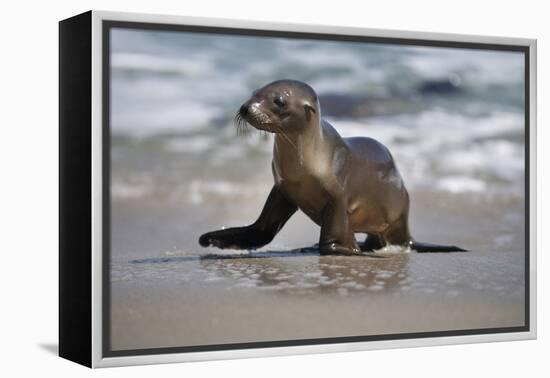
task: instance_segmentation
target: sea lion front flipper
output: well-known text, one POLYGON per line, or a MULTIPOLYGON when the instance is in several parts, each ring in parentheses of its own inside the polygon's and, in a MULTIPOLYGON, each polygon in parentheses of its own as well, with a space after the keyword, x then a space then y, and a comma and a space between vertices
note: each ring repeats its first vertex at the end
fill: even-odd
POLYGON ((212 245, 219 248, 250 249, 260 248, 270 242, 293 214, 297 211, 297 206, 291 202, 274 185, 267 199, 259 218, 252 224, 248 226, 231 228, 214 231, 203 234, 199 239, 200 245, 204 247, 212 245))
POLYGON ((331 200, 325 207, 323 211, 319 246, 320 246, 320 254, 359 254, 360 250, 355 239, 354 234, 349 227, 349 221, 346 206, 346 201, 342 200, 331 200))

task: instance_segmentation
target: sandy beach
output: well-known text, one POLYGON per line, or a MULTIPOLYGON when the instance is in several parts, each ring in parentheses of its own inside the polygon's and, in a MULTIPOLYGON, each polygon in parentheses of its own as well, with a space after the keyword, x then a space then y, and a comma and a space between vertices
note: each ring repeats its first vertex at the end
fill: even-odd
MULTIPOLYGON (((413 196, 413 230, 420 240, 455 243, 471 249, 466 253, 419 254, 394 247, 379 251, 375 257, 320 256, 315 248, 299 249, 315 244, 319 229, 302 214, 296 215, 270 245, 254 253, 200 248, 196 240, 201 232, 220 221, 206 218, 215 216, 215 209, 205 210, 204 205, 180 210, 166 204, 166 208, 148 212, 146 219, 138 215, 140 211, 129 201, 114 206, 113 223, 116 256, 112 265, 112 349, 117 350, 296 339, 303 339, 522 326, 524 322, 524 287, 522 219, 513 219, 497 225, 491 219, 502 219, 500 205, 482 208, 464 198, 450 202, 420 194, 413 196), (186 245, 185 249, 162 250, 168 239, 175 246, 186 245), (128 254, 120 254, 124 235, 133 241, 124 243, 128 254), (472 217, 488 222, 471 223, 472 217)), ((216 209, 229 219, 228 224, 245 224, 262 205, 259 199, 247 204, 227 204, 216 209)))

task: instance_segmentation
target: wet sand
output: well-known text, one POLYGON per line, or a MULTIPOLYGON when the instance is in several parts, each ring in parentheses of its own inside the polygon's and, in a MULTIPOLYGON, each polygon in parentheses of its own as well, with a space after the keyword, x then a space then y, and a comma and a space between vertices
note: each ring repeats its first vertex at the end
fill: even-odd
POLYGON ((302 214, 295 215, 271 244, 255 253, 198 247, 197 239, 202 232, 222 226, 246 224, 254 219, 263 203, 263 196, 252 196, 245 201, 217 201, 215 197, 198 204, 175 203, 173 197, 114 200, 112 219, 113 230, 111 276, 112 293, 111 312, 112 350, 119 350, 297 339, 302 339, 520 326, 524 325, 524 241, 520 201, 496 196, 482 201, 468 195, 454 195, 432 192, 412 192, 412 231, 418 240, 456 244, 471 250, 467 253, 420 254, 396 248, 381 250, 372 257, 320 256, 315 249, 299 249, 316 243, 320 229, 302 214))

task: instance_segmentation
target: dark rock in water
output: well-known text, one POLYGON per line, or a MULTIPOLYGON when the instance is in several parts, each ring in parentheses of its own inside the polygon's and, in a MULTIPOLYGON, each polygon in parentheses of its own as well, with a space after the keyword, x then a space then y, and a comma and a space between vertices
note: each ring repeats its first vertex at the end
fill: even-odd
POLYGON ((418 92, 425 95, 452 95, 461 93, 462 91, 460 78, 456 77, 450 77, 449 79, 437 80, 433 80, 427 81, 421 84, 418 88, 418 92))
POLYGON ((397 114, 413 111, 413 104, 404 97, 393 96, 395 97, 373 98, 367 98, 357 104, 353 110, 352 116, 357 117, 365 117, 382 115, 397 114))
POLYGON ((406 91, 395 91, 389 94, 376 96, 361 94, 349 94, 336 92, 328 93, 320 93, 319 100, 324 115, 335 117, 363 117, 380 116, 393 114, 414 113, 422 110, 427 104, 425 100, 434 96, 441 97, 459 95, 464 92, 462 85, 463 79, 457 74, 452 74, 445 78, 423 81, 417 86, 406 91))
POLYGON ((342 94, 324 94, 319 96, 319 99, 322 111, 324 115, 338 117, 347 116, 351 116, 355 107, 357 106, 360 101, 359 98, 348 95, 342 94))
POLYGON ((411 111, 412 104, 406 98, 402 96, 374 97, 362 95, 351 95, 335 93, 320 94, 319 99, 323 113, 323 115, 337 117, 364 117, 402 113, 407 111, 411 111))

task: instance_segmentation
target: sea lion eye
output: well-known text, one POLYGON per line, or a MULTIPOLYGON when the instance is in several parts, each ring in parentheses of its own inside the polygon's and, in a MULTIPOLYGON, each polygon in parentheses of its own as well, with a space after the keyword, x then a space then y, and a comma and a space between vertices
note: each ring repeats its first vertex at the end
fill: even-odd
POLYGON ((274 99, 274 103, 279 107, 283 108, 286 104, 285 100, 280 96, 279 96, 274 99))

